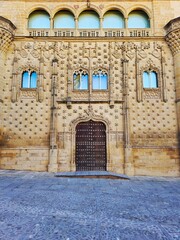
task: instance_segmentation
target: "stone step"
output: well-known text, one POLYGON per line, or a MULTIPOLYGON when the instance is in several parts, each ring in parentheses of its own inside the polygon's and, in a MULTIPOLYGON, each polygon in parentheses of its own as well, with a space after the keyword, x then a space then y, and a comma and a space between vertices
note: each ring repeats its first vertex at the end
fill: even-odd
POLYGON ((64 177, 75 178, 97 178, 114 179, 119 179, 130 180, 130 179, 127 175, 114 173, 115 172, 103 171, 77 171, 75 172, 57 172, 55 175, 55 177, 62 177, 66 178, 64 177))

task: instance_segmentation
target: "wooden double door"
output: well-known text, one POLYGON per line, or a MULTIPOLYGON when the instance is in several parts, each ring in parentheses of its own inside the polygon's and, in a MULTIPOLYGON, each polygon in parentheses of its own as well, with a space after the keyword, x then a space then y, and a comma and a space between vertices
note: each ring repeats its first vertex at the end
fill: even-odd
POLYGON ((79 123, 76 127, 76 171, 106 171, 107 156, 106 151, 106 127, 104 123, 90 120, 91 121, 83 122, 79 123))

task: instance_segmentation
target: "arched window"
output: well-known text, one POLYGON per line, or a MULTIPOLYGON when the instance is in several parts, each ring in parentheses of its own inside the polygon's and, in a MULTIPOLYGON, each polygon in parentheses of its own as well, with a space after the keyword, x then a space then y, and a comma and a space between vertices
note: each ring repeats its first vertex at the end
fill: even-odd
POLYGON ((109 10, 111 11, 106 12, 104 16, 103 24, 103 28, 124 28, 124 18, 122 14, 118 11, 114 10, 109 10))
POLYGON ((100 28, 100 22, 98 14, 95 12, 90 10, 86 10, 88 11, 85 11, 80 14, 78 24, 79 22, 79 28, 82 29, 96 29, 100 28))
POLYGON ((60 11, 55 15, 54 20, 54 28, 75 28, 75 23, 74 16, 70 11, 64 10, 62 11, 60 11))
POLYGON ((158 82, 157 73, 154 71, 146 71, 144 72, 143 73, 143 88, 158 88, 158 82))
POLYGON ((42 10, 37 10, 33 12, 32 12, 29 17, 28 26, 28 28, 46 28, 44 29, 50 28, 50 17, 48 13, 46 11, 42 10))
POLYGON ((129 15, 128 20, 128 28, 150 28, 150 23, 148 15, 143 11, 139 10, 134 10, 136 11, 132 11, 129 15))
POLYGON ((24 73, 23 71, 22 78, 22 85, 21 83, 22 88, 36 88, 37 86, 37 73, 33 71, 34 72, 26 71, 24 73))
POLYGON ((87 90, 88 88, 88 80, 89 82, 88 77, 89 79, 87 72, 82 70, 81 68, 80 70, 75 72, 73 76, 73 82, 75 91, 76 90, 87 90))
POLYGON ((107 90, 108 88, 108 77, 106 72, 101 70, 100 68, 99 70, 94 72, 92 76, 92 82, 93 90, 107 90))

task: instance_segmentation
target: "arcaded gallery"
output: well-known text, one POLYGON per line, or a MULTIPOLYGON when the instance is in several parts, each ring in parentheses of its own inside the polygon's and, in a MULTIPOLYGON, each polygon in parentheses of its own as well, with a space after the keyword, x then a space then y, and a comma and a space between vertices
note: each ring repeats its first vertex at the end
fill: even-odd
POLYGON ((180 0, 124 0, 115 1, 81 0, 77 1, 49 0, 18 0, 10 1, 0 0, 0 147, 0 169, 59 172, 88 171, 107 171, 134 176, 142 175, 151 176, 179 176, 180 170, 180 33, 180 0))

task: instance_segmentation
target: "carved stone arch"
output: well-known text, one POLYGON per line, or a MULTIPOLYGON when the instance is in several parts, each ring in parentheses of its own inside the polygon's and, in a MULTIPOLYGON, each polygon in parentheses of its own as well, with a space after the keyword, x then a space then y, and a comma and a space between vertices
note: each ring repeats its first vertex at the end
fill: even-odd
POLYGON ((110 81, 109 83, 110 77, 110 69, 101 65, 97 66, 92 69, 92 77, 91 81, 92 79, 92 85, 94 80, 93 81, 93 77, 94 75, 99 76, 106 75, 106 85, 107 83, 106 88, 107 91, 110 87, 110 81))
POLYGON ((166 97, 164 91, 165 93, 165 87, 163 81, 161 67, 157 67, 152 61, 153 60, 149 59, 146 65, 145 65, 141 67, 139 73, 140 71, 140 76, 141 76, 139 80, 137 81, 140 81, 138 85, 140 87, 137 89, 137 93, 139 97, 141 94, 141 98, 138 100, 142 101, 144 99, 154 98, 157 99, 161 99, 164 101, 168 101, 164 98, 166 97), (149 88, 147 89, 143 87, 143 73, 145 72, 155 72, 157 75, 157 88, 149 88))
POLYGON ((92 72, 95 72, 99 70, 103 70, 102 71, 107 73, 108 75, 109 73, 109 68, 106 67, 102 65, 98 65, 92 69, 92 72))
POLYGON ((41 4, 36 4, 38 5, 35 5, 29 9, 25 11, 27 21, 31 13, 32 14, 34 11, 39 10, 43 10, 47 12, 49 15, 51 19, 51 16, 52 14, 50 9, 45 5, 41 4))
POLYGON ((160 88, 161 86, 161 71, 160 67, 158 67, 153 63, 151 59, 150 58, 147 62, 147 64, 141 67, 140 71, 141 75, 142 75, 144 71, 150 72, 150 71, 152 72, 153 71, 157 73, 158 77, 158 84, 160 88))
POLYGON ((127 18, 131 12, 134 11, 139 10, 144 11, 148 16, 150 20, 152 17, 152 12, 147 6, 143 5, 135 4, 135 6, 134 4, 132 8, 131 6, 128 10, 127 8, 127 18))
MULTIPOLYGON (((162 83, 161 78, 161 74, 159 69, 157 68, 142 68, 140 74, 141 72, 141 77, 143 81, 143 73, 146 72, 155 72, 157 75, 158 88, 161 89, 162 84, 161 81, 162 83)), ((141 83, 142 85, 143 88, 143 82, 141 83)))
POLYGON ((77 66, 72 70, 73 74, 77 72, 77 73, 81 71, 79 70, 81 70, 89 75, 89 70, 88 69, 83 67, 84 66, 79 65, 77 66))
POLYGON ((39 73, 39 68, 36 66, 31 64, 27 64, 27 65, 20 66, 18 69, 18 74, 22 74, 21 73, 26 71, 35 72, 39 73))
POLYGON ((37 74, 37 85, 38 83, 39 75, 39 71, 38 66, 37 68, 34 64, 34 66, 30 64, 22 66, 21 66, 17 69, 18 79, 18 87, 21 88, 22 80, 22 76, 23 72, 30 71, 32 74, 32 72, 36 72, 37 74))
POLYGON ((63 5, 56 7, 52 12, 52 16, 51 16, 53 20, 55 16, 58 12, 65 10, 68 11, 73 14, 76 19, 76 14, 73 7, 70 6, 66 4, 63 4, 63 5))
POLYGON ((157 98, 161 98, 162 96, 162 87, 163 89, 162 76, 161 67, 157 67, 153 62, 151 59, 148 59, 145 65, 141 66, 139 69, 139 73, 137 79, 136 93, 137 95, 137 101, 140 102, 143 100, 144 91, 143 84, 143 73, 146 72, 156 72, 157 75, 158 87, 157 89, 153 89, 149 92, 155 92, 159 97, 157 98))
POLYGON ((114 10, 116 10, 120 12, 123 16, 125 19, 127 16, 126 9, 121 6, 113 4, 112 4, 110 5, 109 5, 103 9, 102 13, 102 17, 104 17, 104 14, 109 11, 114 10))
POLYGON ((96 5, 92 4, 91 3, 89 8, 88 9, 87 5, 85 5, 79 8, 79 10, 77 12, 77 18, 79 18, 80 14, 85 11, 93 11, 97 13, 100 19, 102 16, 101 11, 99 9, 96 5))
POLYGON ((42 4, 39 4, 34 6, 28 10, 27 9, 25 13, 26 15, 26 24, 27 28, 29 28, 28 24, 29 26, 29 18, 31 14, 35 11, 40 10, 47 12, 49 14, 50 22, 51 20, 51 11, 47 6, 42 4))
POLYGON ((108 131, 112 130, 110 124, 111 124, 109 120, 106 118, 99 115, 94 114, 91 109, 89 113, 90 114, 86 114, 82 116, 80 116, 77 118, 71 121, 70 125, 70 129, 68 130, 72 131, 70 132, 75 131, 77 124, 81 122, 86 122, 91 120, 95 121, 99 121, 104 123, 106 127, 106 131, 108 131))
POLYGON ((160 72, 160 68, 159 68, 154 64, 153 64, 152 60, 148 60, 147 64, 143 66, 142 66, 140 70, 141 70, 141 74, 142 73, 145 71, 149 71, 147 72, 152 71, 156 71, 154 72, 159 73, 160 72))
POLYGON ((110 133, 112 130, 110 124, 111 124, 109 120, 99 115, 94 114, 91 108, 89 106, 89 111, 86 112, 88 113, 75 119, 71 121, 69 128, 69 131, 71 135, 72 146, 71 147, 71 155, 70 168, 73 172, 74 171, 76 167, 75 166, 76 145, 76 127, 79 123, 83 122, 87 122, 91 120, 97 122, 101 122, 105 125, 106 129, 106 142, 107 160, 107 170, 112 170, 108 167, 111 166, 110 151, 109 143, 110 141, 110 133))

